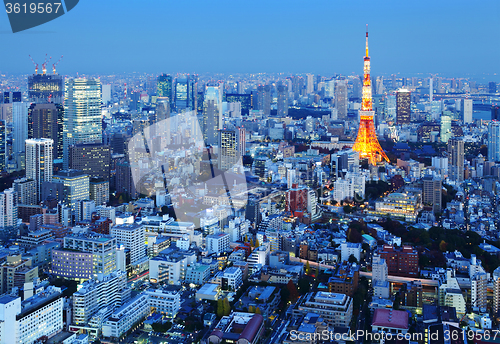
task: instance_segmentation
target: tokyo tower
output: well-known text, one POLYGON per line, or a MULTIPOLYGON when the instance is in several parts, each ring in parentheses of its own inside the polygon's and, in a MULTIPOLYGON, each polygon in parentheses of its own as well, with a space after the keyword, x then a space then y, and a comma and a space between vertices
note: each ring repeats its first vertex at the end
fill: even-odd
POLYGON ((370 58, 368 52, 368 26, 367 24, 366 37, 366 54, 364 58, 364 75, 362 91, 362 105, 360 113, 360 122, 357 137, 353 149, 359 153, 361 158, 367 158, 370 164, 375 165, 384 158, 388 163, 389 160, 379 143, 375 131, 373 117, 374 119, 374 112, 372 109, 372 91, 370 75, 370 58))

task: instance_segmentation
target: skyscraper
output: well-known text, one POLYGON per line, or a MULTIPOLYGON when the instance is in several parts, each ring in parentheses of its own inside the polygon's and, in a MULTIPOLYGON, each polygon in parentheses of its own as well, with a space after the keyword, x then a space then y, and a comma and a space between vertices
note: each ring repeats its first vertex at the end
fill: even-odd
POLYGON ((51 182, 53 174, 53 152, 52 154, 54 140, 47 138, 38 138, 36 139, 30 139, 26 140, 26 178, 34 180, 36 184, 36 198, 37 202, 41 202, 41 186, 43 182, 51 182))
POLYGON ((472 123, 473 105, 473 100, 468 98, 466 98, 461 100, 461 118, 463 123, 466 124, 472 123))
POLYGON ((287 117, 288 115, 288 87, 287 87, 283 85, 279 85, 277 88, 278 93, 277 112, 278 117, 287 117))
POLYGON ((28 139, 28 109, 30 105, 29 103, 21 102, 12 103, 13 134, 13 138, 12 149, 14 154, 25 152, 25 140, 28 139))
POLYGON ((89 194, 90 190, 89 185, 89 176, 80 171, 76 170, 64 170, 53 176, 53 182, 63 184, 64 192, 64 201, 65 205, 70 206, 72 211, 76 211, 76 208, 78 201, 85 200, 89 200, 89 194))
POLYGON ((426 204, 431 205, 435 214, 441 212, 442 206, 442 183, 441 179, 431 177, 427 177, 423 179, 423 203, 426 204))
POLYGON ((61 104, 48 103, 44 104, 31 104, 31 105, 28 111, 28 138, 48 138, 54 140, 53 151, 53 159, 61 159, 63 154, 63 120, 64 112, 61 104))
POLYGON ((410 123, 411 117, 411 92, 406 89, 402 89, 397 91, 396 96, 396 121, 398 125, 406 124, 410 123))
POLYGON ((184 78, 180 78, 176 79, 175 88, 175 96, 174 94, 175 102, 175 109, 178 111, 185 109, 192 110, 196 110, 197 96, 197 84, 193 77, 188 76, 184 78))
POLYGON ((307 74, 306 77, 306 90, 307 94, 310 94, 314 92, 314 75, 312 74, 307 74))
POLYGON ((100 81, 96 79, 75 78, 67 80, 65 86, 64 120, 63 131, 63 165, 66 170, 69 164, 69 146, 81 143, 102 143, 101 98, 101 88, 100 81))
POLYGON ((45 103, 49 103, 63 104, 64 77, 60 75, 56 74, 35 74, 28 77, 28 97, 30 102, 40 104, 45 103))
POLYGON ((69 168, 82 171, 83 172, 91 177, 98 177, 106 180, 109 179, 110 173, 111 157, 109 145, 105 145, 101 143, 83 143, 81 144, 71 145, 69 149, 69 168))
POLYGON ((347 119, 348 96, 347 91, 347 81, 345 80, 337 80, 335 87, 335 106, 337 110, 337 117, 339 120, 343 120, 347 119))
POLYGON ((245 152, 245 130, 242 126, 233 130, 219 130, 219 141, 218 168, 221 170, 225 170, 229 169, 235 165, 241 158, 245 152))
POLYGON ((12 231, 17 229, 18 216, 17 195, 13 187, 9 189, 7 189, 0 193, 0 230, 7 231, 12 231))
POLYGON ((431 77, 429 80, 429 101, 432 102, 433 100, 433 80, 431 77))
POLYGON ((488 130, 488 161, 496 162, 500 162, 500 122, 496 121, 497 120, 493 120, 489 123, 488 130))
POLYGON ((269 85, 260 85, 257 89, 257 110, 262 110, 265 117, 266 116, 270 116, 271 98, 271 86, 269 85))
POLYGON ((448 149, 447 147, 448 155, 449 179, 456 182, 462 182, 464 179, 464 141, 459 139, 450 139, 448 142, 448 149))
POLYGON ((220 84, 216 86, 207 86, 205 92, 203 111, 203 120, 204 140, 207 145, 214 145, 218 143, 218 138, 217 131, 222 128, 222 89, 220 84))
POLYGON ((489 93, 496 93, 497 89, 496 83, 494 82, 489 82, 489 93))
POLYGON ((173 94, 174 96, 173 87, 173 77, 167 74, 161 74, 157 79, 157 96, 160 97, 168 97, 170 104, 171 108, 174 108, 174 101, 173 94))
POLYGON ((4 120, 0 120, 0 171, 4 171, 6 167, 6 160, 7 144, 6 123, 4 120))

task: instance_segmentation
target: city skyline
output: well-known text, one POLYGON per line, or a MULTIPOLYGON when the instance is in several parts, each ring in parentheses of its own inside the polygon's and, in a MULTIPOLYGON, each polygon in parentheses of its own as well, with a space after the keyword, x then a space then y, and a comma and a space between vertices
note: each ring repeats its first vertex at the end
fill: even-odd
POLYGON ((259 1, 252 6, 235 4, 223 1, 212 4, 192 1, 188 3, 156 3, 155 11, 123 1, 120 16, 113 17, 114 3, 100 4, 100 11, 95 11, 92 3, 82 3, 75 11, 37 28, 16 34, 9 33, 6 19, 0 23, 0 36, 5 46, 16 44, 16 49, 0 51, 1 73, 29 73, 33 68, 27 55, 31 55, 41 63, 47 54, 54 57, 65 55, 57 70, 62 74, 81 74, 134 72, 143 73, 181 72, 212 73, 280 73, 360 74, 356 62, 361 50, 355 42, 368 22, 372 35, 372 55, 377 56, 372 75, 386 75, 391 74, 410 75, 437 73, 443 76, 484 78, 498 81, 499 76, 495 75, 496 53, 494 31, 488 28, 488 24, 498 19, 500 4, 493 1, 486 1, 464 11, 465 2, 450 2, 407 4, 389 2, 384 5, 333 3, 321 1, 305 6, 298 2, 264 4, 259 1), (164 31, 151 29, 159 22, 165 23, 164 31), (244 11, 246 16, 234 15, 244 11))

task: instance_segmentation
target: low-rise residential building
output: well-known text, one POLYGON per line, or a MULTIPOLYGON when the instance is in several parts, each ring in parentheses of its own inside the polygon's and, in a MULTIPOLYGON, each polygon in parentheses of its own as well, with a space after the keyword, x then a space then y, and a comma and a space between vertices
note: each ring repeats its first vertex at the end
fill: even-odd
POLYGON ((201 285, 208 281, 210 277, 210 267, 209 265, 201 264, 194 264, 196 265, 189 266, 186 271, 186 275, 185 282, 188 283, 192 283, 197 285, 201 285))
POLYGON ((181 294, 179 290, 175 290, 166 288, 160 288, 156 289, 149 289, 144 292, 149 298, 149 303, 150 307, 154 309, 154 311, 164 314, 170 318, 174 318, 177 314, 180 308, 181 294))
POLYGON ((102 326, 102 333, 103 337, 108 338, 118 339, 136 324, 145 318, 150 314, 149 296, 145 294, 139 294, 122 306, 114 311, 111 316, 106 319, 102 326))
POLYGON ((247 290, 234 305, 236 310, 241 311, 257 312, 263 315, 264 318, 267 319, 279 304, 281 300, 279 289, 275 287, 271 286, 250 286, 247 290))
POLYGON ((233 266, 225 269, 224 271, 220 272, 213 278, 211 282, 215 283, 220 285, 222 290, 227 290, 234 291, 238 290, 243 283, 243 279, 242 278, 243 274, 241 269, 233 266))
POLYGON ((353 308, 352 298, 344 294, 340 294, 325 292, 311 292, 301 297, 292 310, 292 314, 294 317, 303 316, 308 313, 315 313, 319 315, 328 323, 333 326, 348 327, 352 318, 353 308))

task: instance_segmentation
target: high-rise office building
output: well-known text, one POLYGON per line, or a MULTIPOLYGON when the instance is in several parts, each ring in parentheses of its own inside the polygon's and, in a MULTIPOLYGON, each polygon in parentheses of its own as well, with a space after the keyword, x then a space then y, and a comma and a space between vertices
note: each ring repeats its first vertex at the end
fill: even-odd
POLYGON ((168 98, 170 103, 170 107, 173 108, 175 107, 174 100, 173 79, 171 75, 165 74, 163 74, 157 77, 157 96, 160 97, 166 97, 168 98))
POLYGON ((253 95, 251 94, 232 94, 226 93, 225 96, 225 101, 229 103, 233 103, 238 102, 241 104, 241 111, 242 115, 248 115, 250 110, 253 108, 253 95))
POLYGON ((449 179, 458 182, 462 182, 464 179, 464 141, 459 139, 450 139, 448 142, 448 149, 447 147, 448 155, 449 179))
POLYGON ((111 235, 116 238, 117 242, 124 245, 126 249, 130 250, 130 264, 134 265, 144 261, 146 257, 145 242, 145 235, 146 229, 144 226, 137 224, 123 224, 119 225, 116 225, 111 228, 111 235))
POLYGON ((432 206, 434 213, 440 213, 442 208, 442 183, 441 179, 431 177, 427 177, 423 179, 423 203, 432 206))
POLYGON ((242 157, 245 153, 245 130, 243 127, 239 127, 234 130, 219 130, 219 140, 218 144, 219 148, 218 161, 218 168, 221 170, 226 170, 232 168, 242 157))
POLYGON ((105 204, 109 201, 109 180, 102 179, 98 178, 91 178, 89 184, 89 189, 90 199, 94 201, 97 207, 98 206, 105 204))
POLYGON ((25 152, 25 140, 28 139, 28 111, 30 104, 23 102, 16 102, 12 104, 13 135, 12 150, 14 154, 25 152))
POLYGON ((441 142, 446 143, 447 143, 451 136, 452 136, 451 125, 451 117, 442 115, 441 117, 440 130, 440 136, 441 142))
POLYGON ((279 85, 277 88, 278 95, 277 106, 277 113, 278 117, 287 117, 288 115, 288 107, 289 109, 288 102, 288 87, 283 85, 279 85))
POLYGON ((175 102, 175 109, 178 111, 185 109, 191 110, 195 110, 197 106, 197 84, 194 78, 188 76, 184 78, 180 78, 176 79, 175 88, 175 96, 174 94, 175 102))
POLYGON ((43 182, 51 182, 53 174, 53 140, 48 138, 38 138, 36 139, 30 139, 26 140, 26 177, 35 181, 36 185, 36 198, 37 202, 41 202, 41 187, 43 182))
POLYGON ((63 118, 64 112, 61 104, 48 103, 44 104, 31 104, 28 111, 28 138, 46 138, 54 140, 53 149, 53 159, 61 159, 63 154, 63 118))
POLYGON ((64 196, 64 201, 65 205, 70 206, 73 212, 76 208, 77 202, 83 200, 88 200, 90 191, 89 180, 89 176, 81 171, 77 170, 64 170, 53 176, 53 182, 63 184, 64 196))
POLYGON ((492 105, 491 112, 491 120, 500 120, 500 106, 498 105, 492 105))
POLYGON ((116 167, 115 188, 117 193, 124 193, 128 195, 133 198, 136 197, 137 193, 135 185, 132 174, 130 163, 127 161, 121 161, 116 163, 116 167))
POLYGON ((337 110, 337 118, 340 120, 346 120, 347 118, 348 99, 347 82, 346 80, 337 80, 335 87, 335 107, 337 110))
POLYGON ((460 108, 462 123, 467 124, 472 123, 473 105, 473 100, 468 98, 461 100, 461 110, 460 108))
POLYGON ((38 203, 37 198, 38 192, 37 194, 36 182, 32 179, 24 178, 16 179, 13 183, 13 187, 17 194, 18 204, 27 205, 35 205, 38 203))
POLYGON ((431 77, 429 80, 429 101, 432 102, 433 100, 433 92, 434 94, 433 85, 433 80, 431 77))
POLYGON ((69 169, 80 170, 91 177, 98 177, 108 180, 110 175, 111 154, 109 145, 105 145, 100 143, 83 143, 70 146, 69 149, 69 169))
POLYGON ((65 86, 64 116, 63 137, 63 166, 66 170, 69 165, 69 146, 82 143, 102 143, 101 98, 101 88, 100 81, 96 79, 75 78, 67 80, 65 86))
POLYGON ((205 92, 203 111, 203 126, 205 143, 208 145, 213 145, 217 144, 218 140, 218 136, 217 134, 218 130, 222 128, 222 88, 221 84, 216 86, 207 86, 205 92))
POLYGON ((54 74, 35 74, 28 77, 28 98, 31 103, 36 103, 40 104, 45 103, 52 103, 61 104, 63 103, 64 87, 64 78, 62 75, 54 74))
POLYGON ((306 77, 306 90, 307 94, 310 94, 314 92, 314 75, 312 74, 307 74, 306 77))
POLYGON ((398 125, 410 123, 411 119, 411 92, 406 89, 402 89, 397 91, 396 96, 396 121, 398 125))
POLYGON ((106 104, 110 102, 111 100, 111 85, 109 84, 105 84, 103 85, 102 86, 102 100, 103 104, 106 104))
POLYGON ((256 105, 257 105, 256 109, 258 110, 262 110, 265 117, 266 116, 270 116, 271 100, 271 86, 269 85, 259 85, 257 89, 257 100, 256 105))
POLYGON ((4 171, 6 168, 6 162, 7 144, 7 140, 6 123, 4 120, 0 120, 0 171, 4 171))
POLYGON ((495 162, 500 162, 500 122, 496 121, 497 120, 492 120, 488 126, 488 161, 495 162))
POLYGON ((489 93, 496 93, 497 90, 497 86, 495 82, 489 82, 489 93))
POLYGON ((7 231, 12 231, 17 229, 18 215, 18 210, 17 195, 13 187, 9 189, 7 189, 0 193, 0 230, 7 231))

